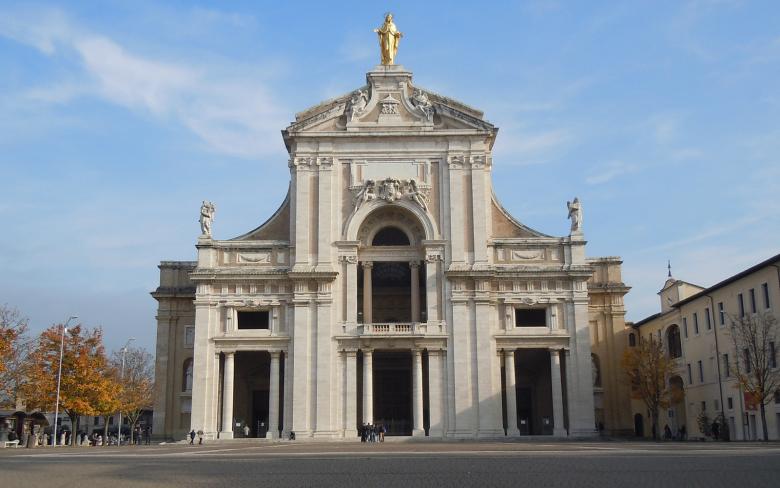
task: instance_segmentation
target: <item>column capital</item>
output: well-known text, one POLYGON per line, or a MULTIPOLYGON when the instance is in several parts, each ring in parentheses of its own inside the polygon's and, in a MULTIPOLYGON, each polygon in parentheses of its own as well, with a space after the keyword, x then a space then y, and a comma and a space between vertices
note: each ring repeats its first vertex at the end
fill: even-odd
POLYGON ((372 268, 374 263, 371 261, 361 261, 361 265, 365 268, 372 268))
POLYGON ((514 358, 514 354, 516 350, 517 349, 512 349, 504 348, 503 351, 504 356, 506 357, 510 357, 514 358))
POLYGON ((270 350, 268 351, 271 356, 272 359, 279 359, 281 355, 282 350, 270 350))
POLYGON ((226 357, 230 356, 231 357, 235 355, 237 351, 233 350, 225 350, 221 351, 226 355, 226 357))
POLYGON ((561 352, 560 348, 555 348, 551 347, 550 346, 549 351, 552 356, 556 356, 560 357, 560 352, 561 352))
POLYGON ((420 261, 418 260, 413 260, 409 262, 410 269, 411 268, 419 268, 420 265, 420 261))
POLYGON ((371 356, 372 356, 373 352, 373 349, 371 348, 361 348, 360 350, 363 354, 365 358, 366 355, 371 356))

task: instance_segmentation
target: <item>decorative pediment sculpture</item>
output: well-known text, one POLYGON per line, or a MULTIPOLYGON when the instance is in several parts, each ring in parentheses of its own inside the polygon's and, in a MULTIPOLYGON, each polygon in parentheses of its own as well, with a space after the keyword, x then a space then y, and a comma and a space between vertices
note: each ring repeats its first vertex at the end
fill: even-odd
POLYGON ((369 101, 368 91, 360 89, 355 92, 346 106, 345 113, 349 120, 353 120, 363 114, 369 101))
POLYGON ((427 211, 427 189, 420 186, 415 179, 401 180, 394 178, 388 178, 379 181, 371 180, 365 180, 362 186, 358 189, 357 193, 353 199, 354 211, 357 211, 361 205, 372 200, 379 199, 391 203, 403 199, 408 199, 427 211))
POLYGON ((210 238, 212 233, 212 222, 214 217, 215 211, 215 205, 211 202, 206 200, 202 202, 202 205, 200 211, 200 222, 202 235, 210 238))
POLYGON ((412 104, 419 112, 425 116, 426 120, 433 122, 434 108, 427 95, 425 92, 419 89, 415 89, 411 99, 412 104))

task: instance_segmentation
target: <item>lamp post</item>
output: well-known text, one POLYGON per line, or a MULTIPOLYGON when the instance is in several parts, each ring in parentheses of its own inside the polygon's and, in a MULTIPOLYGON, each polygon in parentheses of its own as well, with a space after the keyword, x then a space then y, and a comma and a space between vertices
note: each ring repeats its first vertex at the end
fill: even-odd
POLYGON ((76 316, 70 316, 63 327, 61 333, 61 344, 59 358, 59 362, 57 380, 57 387, 55 408, 55 412, 53 432, 53 440, 52 445, 53 447, 57 445, 57 435, 58 413, 60 394, 62 364, 64 349, 64 336, 70 321, 79 318, 76 316))
MULTIPOLYGON (((123 374, 125 363, 125 355, 127 351, 129 344, 136 339, 132 338, 129 338, 124 347, 120 350, 121 354, 120 383, 123 379, 123 374)), ((121 433, 122 425, 122 415, 121 402, 120 405, 118 424, 118 445, 121 446, 121 442, 122 432, 121 433)), ((120 385, 120 391, 123 386, 124 385, 120 385)))

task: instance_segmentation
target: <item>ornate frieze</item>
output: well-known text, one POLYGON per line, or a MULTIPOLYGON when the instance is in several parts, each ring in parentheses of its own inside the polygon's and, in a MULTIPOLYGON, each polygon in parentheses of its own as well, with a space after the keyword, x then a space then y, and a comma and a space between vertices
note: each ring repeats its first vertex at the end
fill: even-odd
POLYGON ((364 181, 362 186, 355 187, 357 193, 353 199, 354 211, 357 211, 362 204, 377 199, 383 200, 389 203, 403 199, 407 199, 415 203, 424 210, 427 210, 427 203, 429 187, 418 184, 415 179, 401 180, 393 178, 388 178, 379 181, 369 180, 364 181))

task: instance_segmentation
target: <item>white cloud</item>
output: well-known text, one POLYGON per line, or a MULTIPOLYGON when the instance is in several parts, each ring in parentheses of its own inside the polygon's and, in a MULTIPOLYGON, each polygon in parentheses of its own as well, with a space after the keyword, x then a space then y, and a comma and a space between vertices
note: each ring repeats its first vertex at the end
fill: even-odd
POLYGON ((614 161, 604 166, 596 173, 585 178, 585 182, 590 185, 603 184, 619 176, 636 171, 637 166, 632 164, 628 164, 621 161, 614 161))
POLYGON ((129 109, 149 113, 162 120, 173 120, 186 127, 203 140, 212 151, 241 157, 255 157, 280 151, 281 147, 277 128, 285 125, 287 110, 283 109, 265 86, 257 81, 260 76, 248 76, 239 81, 233 80, 218 66, 202 65, 197 69, 187 64, 137 54, 114 40, 77 27, 58 11, 48 10, 38 13, 43 22, 34 22, 26 12, 18 15, 29 20, 12 22, 9 13, 0 14, 0 34, 33 47, 48 55, 72 59, 71 53, 76 53, 74 69, 79 73, 76 79, 55 82, 48 86, 34 87, 26 92, 26 97, 37 102, 66 103, 77 97, 93 96, 129 109))
POLYGON ((498 154, 511 165, 513 158, 517 164, 524 165, 545 163, 552 154, 565 148, 571 141, 571 134, 564 130, 555 130, 532 133, 525 133, 521 131, 518 135, 512 134, 510 129, 510 135, 502 137, 500 146, 496 146, 498 154))

